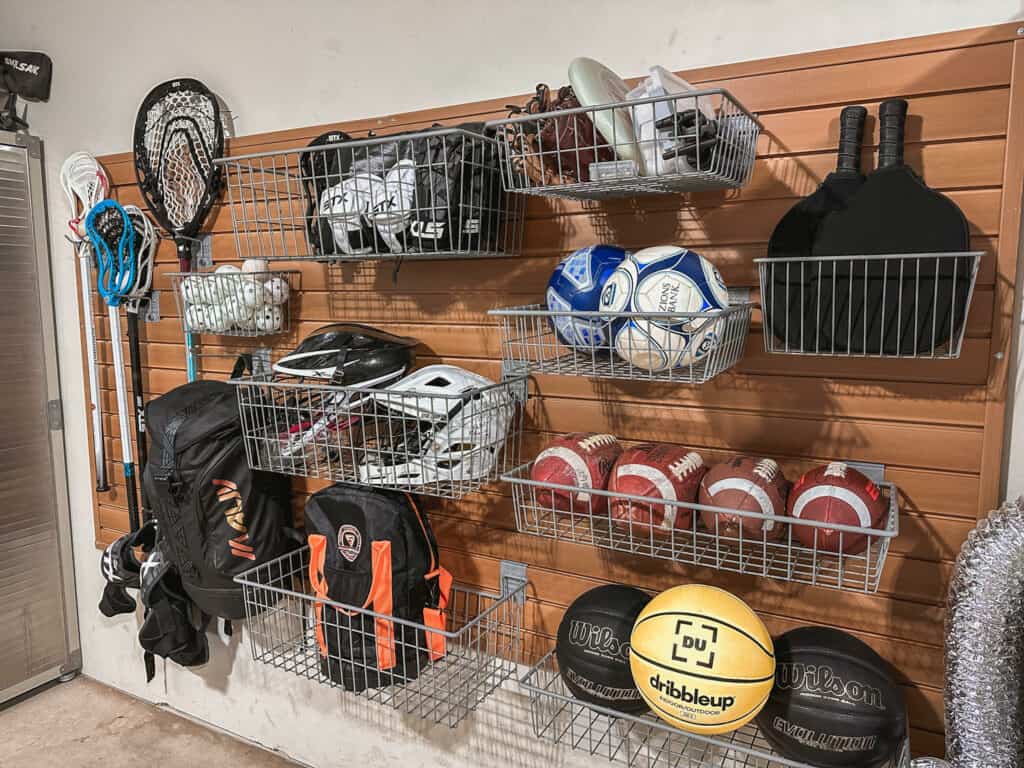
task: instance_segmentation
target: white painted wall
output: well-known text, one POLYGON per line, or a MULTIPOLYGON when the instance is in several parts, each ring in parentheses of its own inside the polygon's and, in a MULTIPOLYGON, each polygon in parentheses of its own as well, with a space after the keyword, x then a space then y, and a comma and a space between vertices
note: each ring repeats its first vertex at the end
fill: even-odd
MULTIPOLYGON (((542 766, 564 763, 566 756, 532 739, 523 700, 509 693, 459 730, 433 729, 250 662, 246 643, 226 649, 214 638, 214 662, 201 672, 169 668, 146 686, 132 619, 105 620, 94 608, 102 587, 95 553, 75 280, 69 247, 60 239, 65 215, 57 177, 60 162, 73 150, 87 150, 96 154, 129 150, 136 108, 150 87, 175 75, 197 76, 222 96, 237 117, 236 133, 244 134, 442 105, 529 91, 536 82, 563 83, 567 62, 576 55, 593 55, 628 77, 657 62, 673 70, 998 23, 1024 16, 1017 0, 731 0, 648 0, 642 3, 600 0, 519 0, 515 2, 296 0, 281 2, 229 0, 105 0, 101 2, 0 0, 0 49, 45 50, 56 60, 52 101, 29 108, 33 132, 45 138, 57 309, 85 672, 99 680, 175 708, 320 767, 344 765, 463 766, 500 764, 542 766)), ((1024 426, 1015 453, 1024 464, 1024 426)))

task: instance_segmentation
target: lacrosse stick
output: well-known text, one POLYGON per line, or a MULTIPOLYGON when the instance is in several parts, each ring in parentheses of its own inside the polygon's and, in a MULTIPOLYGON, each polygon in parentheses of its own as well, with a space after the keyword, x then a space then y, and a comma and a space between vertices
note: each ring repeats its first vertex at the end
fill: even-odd
POLYGON ((105 492, 109 490, 107 479, 103 424, 97 360, 94 318, 92 311, 91 286, 91 247, 85 236, 82 219, 96 204, 106 197, 109 187, 107 175, 94 157, 84 152, 77 152, 67 158, 60 171, 60 179, 71 214, 68 224, 70 231, 69 238, 74 246, 79 260, 79 277, 84 320, 91 418, 92 422, 96 491, 105 492))
MULTIPOLYGON (((156 252, 159 242, 159 237, 153 224, 137 206, 129 205, 124 207, 134 230, 135 280, 126 297, 125 304, 128 328, 129 348, 134 406, 134 418, 139 467, 144 469, 148 459, 144 409, 145 404, 143 392, 139 330, 139 313, 142 305, 148 303, 152 283, 156 252)), ((144 488, 140 483, 139 487, 143 520, 148 518, 148 505, 144 488)))
POLYGON ((85 228, 97 259, 98 275, 97 290, 107 305, 118 408, 118 414, 130 531, 137 531, 140 524, 126 386, 119 310, 123 301, 129 297, 136 283, 137 267, 135 256, 135 230, 127 212, 116 202, 108 199, 102 201, 92 208, 85 218, 85 228))
MULTIPOLYGON (((133 140, 135 173, 141 193, 156 220, 175 240, 181 272, 190 272, 196 237, 220 190, 220 171, 212 162, 223 155, 224 135, 218 102, 205 85, 195 79, 177 79, 158 85, 144 99, 137 116, 133 140)), ((196 371, 191 332, 185 331, 186 357, 189 381, 195 381, 196 371)))

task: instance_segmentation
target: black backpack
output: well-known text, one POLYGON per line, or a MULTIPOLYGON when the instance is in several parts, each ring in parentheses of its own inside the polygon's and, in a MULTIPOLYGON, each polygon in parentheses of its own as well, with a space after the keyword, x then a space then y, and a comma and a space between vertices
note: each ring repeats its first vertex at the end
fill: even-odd
POLYGON ((323 677, 353 692, 413 681, 430 662, 443 657, 446 651, 444 635, 386 619, 390 616, 444 632, 446 610, 451 587, 451 576, 439 565, 437 544, 427 518, 408 494, 337 484, 312 495, 306 505, 305 518, 310 548, 310 578, 315 596, 375 612, 380 618, 346 611, 318 602, 314 611, 315 631, 323 677))
POLYGON ((185 593, 205 615, 238 620, 246 615, 242 588, 232 577, 295 549, 297 536, 291 528, 290 483, 286 477, 250 470, 244 448, 235 386, 219 381, 198 381, 183 385, 147 404, 145 413, 150 450, 143 476, 143 487, 158 526, 165 555, 177 572, 185 593))

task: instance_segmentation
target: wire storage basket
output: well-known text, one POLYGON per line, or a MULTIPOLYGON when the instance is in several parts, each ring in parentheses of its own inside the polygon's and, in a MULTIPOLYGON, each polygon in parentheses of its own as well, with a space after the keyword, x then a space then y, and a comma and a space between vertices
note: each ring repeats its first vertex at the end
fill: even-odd
POLYGON ((753 304, 739 304, 720 311, 697 313, 666 313, 552 311, 540 304, 491 310, 488 314, 500 318, 503 360, 508 364, 524 365, 532 373, 701 384, 734 366, 742 358, 749 329, 753 304))
POLYGON ((512 116, 488 123, 496 128, 501 148, 501 171, 505 189, 516 192, 574 199, 600 199, 648 193, 665 193, 741 187, 750 180, 760 128, 758 120, 725 89, 708 89, 599 105, 512 116))
POLYGON ((352 261, 388 258, 423 258, 509 255, 518 252, 522 228, 521 205, 502 190, 496 140, 491 136, 463 128, 439 128, 430 130, 355 140, 338 131, 330 141, 312 146, 230 157, 214 161, 223 169, 237 252, 240 258, 352 261))
POLYGON ((210 334, 241 337, 257 337, 277 334, 289 331, 291 297, 299 288, 300 272, 284 270, 245 272, 222 269, 210 272, 170 273, 183 331, 187 333, 210 334))
POLYGON ((765 348, 768 353, 806 355, 923 358, 957 358, 960 354, 982 252, 839 256, 755 259, 759 269, 765 348))
MULTIPOLYGON (((524 675, 519 683, 529 694, 534 731, 538 737, 632 768, 780 768, 815 768, 810 765, 780 757, 760 734, 756 724, 751 723, 729 733, 713 736, 692 734, 676 729, 652 715, 630 715, 581 701, 572 696, 561 678, 554 653, 550 653, 524 675)), ((910 768, 909 744, 904 744, 899 756, 886 768, 910 768)))
POLYGON ((447 606, 441 609, 441 623, 430 626, 377 613, 364 607, 344 605, 316 595, 310 581, 310 547, 305 547, 241 573, 234 581, 242 584, 253 659, 324 685, 341 688, 375 702, 453 728, 517 670, 526 579, 504 578, 501 595, 456 584, 452 586, 447 606), (386 642, 393 663, 381 662, 385 655, 365 657, 350 650, 365 646, 378 648, 386 642))
POLYGON ((254 469, 406 491, 456 499, 483 486, 514 465, 527 393, 526 375, 510 376, 490 386, 476 387, 453 394, 312 384, 278 373, 231 379, 236 384, 244 440, 249 464, 254 469))
POLYGON ((589 545, 708 568, 830 588, 869 593, 877 591, 892 539, 898 534, 898 491, 892 483, 878 482, 888 504, 883 528, 848 526, 789 517, 778 518, 765 514, 678 501, 660 499, 532 480, 532 462, 517 467, 502 478, 512 485, 516 523, 518 531, 551 539, 589 545))

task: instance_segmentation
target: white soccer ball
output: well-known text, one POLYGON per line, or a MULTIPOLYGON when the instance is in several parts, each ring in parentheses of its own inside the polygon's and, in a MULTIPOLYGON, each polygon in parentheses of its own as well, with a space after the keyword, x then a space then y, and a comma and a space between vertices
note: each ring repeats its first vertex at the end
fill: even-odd
POLYGON ((263 283, 251 278, 248 278, 243 281, 241 295, 242 301, 247 307, 252 308, 262 307, 266 302, 266 295, 263 283))
POLYGON ((207 307, 199 304, 193 304, 187 308, 185 315, 185 322, 186 330, 191 332, 200 333, 204 332, 207 328, 206 322, 206 313, 207 307))
POLYGON ((244 327, 244 323, 252 317, 253 313, 253 309, 247 306, 241 298, 237 297, 229 297, 220 305, 228 322, 235 326, 244 327))
POLYGON ((274 305, 282 305, 288 300, 290 291, 288 284, 285 280, 279 277, 274 277, 264 282, 265 302, 274 305))
POLYGON ((281 330, 283 323, 283 314, 280 308, 275 306, 265 306, 256 310, 253 317, 254 323, 257 330, 261 332, 268 333, 275 332, 281 330))
POLYGON ((614 346, 617 354, 629 363, 644 370, 658 372, 694 364, 716 349, 721 341, 714 317, 691 317, 697 313, 717 313, 728 307, 728 291, 717 269, 699 254, 676 246, 659 246, 642 250, 628 257, 615 271, 606 283, 601 302, 601 311, 637 313, 637 317, 621 319, 613 327, 614 346), (652 313, 671 313, 674 317, 651 317, 652 313))
POLYGON ((223 305, 210 305, 206 309, 205 319, 208 331, 215 333, 222 333, 226 331, 232 326, 223 305))
POLYGON ((265 273, 269 271, 269 264, 267 260, 263 259, 247 259, 242 263, 241 272, 245 274, 261 273, 265 273))

